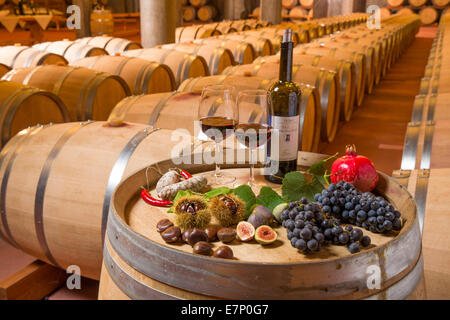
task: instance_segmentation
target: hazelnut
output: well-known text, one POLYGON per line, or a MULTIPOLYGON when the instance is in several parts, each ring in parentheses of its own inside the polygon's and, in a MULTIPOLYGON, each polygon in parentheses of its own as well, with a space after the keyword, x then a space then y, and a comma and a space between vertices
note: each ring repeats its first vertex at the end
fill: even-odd
POLYGON ((199 241, 201 242, 198 242, 194 245, 193 250, 194 253, 207 256, 211 256, 213 253, 212 247, 209 243, 204 241, 199 241))
POLYGON ((161 234, 162 239, 166 242, 169 243, 174 243, 178 241, 181 237, 181 229, 175 226, 171 226, 173 227, 170 227, 163 232, 161 234))
POLYGON ((232 250, 230 247, 223 245, 216 249, 214 253, 214 257, 222 258, 227 259, 232 259, 234 255, 232 250))
POLYGON ((222 241, 224 243, 229 243, 236 239, 236 232, 234 229, 230 228, 222 228, 217 232, 217 236, 221 242, 222 241))
POLYGON ((157 230, 159 233, 163 232, 174 225, 173 224, 169 219, 163 219, 158 222, 156 228, 157 226, 157 230))

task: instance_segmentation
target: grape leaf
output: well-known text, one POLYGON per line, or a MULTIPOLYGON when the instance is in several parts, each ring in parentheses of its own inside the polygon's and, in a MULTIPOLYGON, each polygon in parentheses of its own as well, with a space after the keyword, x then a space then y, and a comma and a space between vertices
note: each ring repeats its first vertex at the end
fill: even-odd
POLYGON ((252 208, 256 203, 256 197, 250 186, 246 185, 241 185, 233 190, 233 193, 243 201, 245 202, 245 206, 246 210, 245 219, 246 219, 250 216, 252 208))
MULTIPOLYGON (((181 190, 179 191, 178 191, 174 199, 173 198, 173 203, 175 204, 176 201, 182 197, 187 196, 189 196, 195 193, 190 190, 181 190)), ((173 204, 168 210, 168 213, 173 213, 174 211, 174 206, 173 204)))
POLYGON ((269 209, 271 211, 273 211, 276 206, 280 204, 285 202, 279 194, 271 188, 267 186, 263 186, 260 191, 259 195, 256 199, 257 204, 262 205, 269 209))
POLYGON ((290 202, 300 200, 304 196, 310 201, 314 201, 314 195, 320 192, 324 189, 323 185, 316 176, 313 176, 312 181, 308 183, 304 175, 300 172, 297 171, 286 174, 283 180, 282 191, 282 195, 285 200, 290 202))
POLYGON ((325 176, 327 172, 325 166, 329 160, 334 158, 338 155, 336 154, 328 158, 317 162, 311 165, 307 172, 313 175, 323 184, 328 184, 328 182, 325 176))
POLYGON ((214 188, 207 192, 203 195, 204 198, 209 199, 208 200, 220 195, 224 195, 229 193, 233 190, 227 187, 217 187, 219 188, 214 188))

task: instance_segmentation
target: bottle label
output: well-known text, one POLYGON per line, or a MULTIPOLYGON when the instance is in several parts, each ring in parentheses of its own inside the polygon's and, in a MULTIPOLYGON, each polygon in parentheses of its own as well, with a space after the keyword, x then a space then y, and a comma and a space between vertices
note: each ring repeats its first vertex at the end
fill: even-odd
POLYGON ((287 161, 297 160, 298 151, 298 147, 299 115, 295 116, 289 117, 272 116, 272 127, 277 131, 278 139, 273 141, 271 148, 271 156, 272 160, 287 161), (278 140, 278 145, 273 145, 278 140), (278 158, 277 154, 276 150, 278 150, 278 158))

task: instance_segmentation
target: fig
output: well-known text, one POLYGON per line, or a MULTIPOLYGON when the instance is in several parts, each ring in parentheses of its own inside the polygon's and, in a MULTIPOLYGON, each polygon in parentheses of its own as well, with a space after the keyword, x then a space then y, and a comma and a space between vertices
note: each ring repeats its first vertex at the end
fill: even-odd
POLYGON ((245 221, 241 221, 237 226, 236 233, 237 231, 237 236, 239 240, 245 242, 250 241, 254 238, 255 234, 255 230, 254 226, 250 223, 245 221))
POLYGON ((222 226, 227 227, 238 223, 243 220, 245 212, 245 203, 236 196, 232 194, 218 196, 212 199, 209 204, 209 210, 214 217, 219 221, 222 226))
POLYGON ((270 224, 269 213, 271 218, 273 217, 271 212, 270 211, 270 210, 263 206, 258 206, 253 209, 253 210, 251 214, 247 220, 249 222, 256 228, 257 228, 262 225, 268 225, 270 224))
POLYGON ((286 203, 282 203, 278 205, 274 208, 272 215, 273 213, 274 218, 280 223, 282 222, 281 215, 281 214, 288 206, 288 204, 286 203))
POLYGON ((273 243, 277 240, 277 234, 270 226, 266 225, 261 225, 263 226, 258 227, 255 232, 255 240, 259 243, 263 245, 265 245, 273 243))
POLYGON ((188 196, 182 197, 174 203, 174 209, 176 216, 175 220, 175 224, 183 230, 188 229, 192 229, 196 228, 201 229, 205 228, 211 221, 211 214, 208 208, 208 203, 203 197, 195 195, 188 196))

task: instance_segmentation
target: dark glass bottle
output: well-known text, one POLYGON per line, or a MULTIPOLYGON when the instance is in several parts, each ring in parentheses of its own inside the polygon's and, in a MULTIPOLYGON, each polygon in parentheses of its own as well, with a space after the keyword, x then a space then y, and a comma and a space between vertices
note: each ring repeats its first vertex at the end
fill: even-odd
POLYGON ((280 69, 279 80, 269 89, 273 106, 274 114, 269 116, 269 121, 271 126, 277 133, 272 138, 272 143, 268 145, 268 163, 271 173, 265 176, 268 181, 276 183, 282 183, 282 180, 287 172, 296 171, 297 167, 299 127, 299 104, 301 97, 301 90, 292 80, 293 49, 292 34, 292 30, 288 29, 284 31, 283 38, 281 45, 280 62, 280 69), (274 169, 278 168, 276 174, 274 169))

